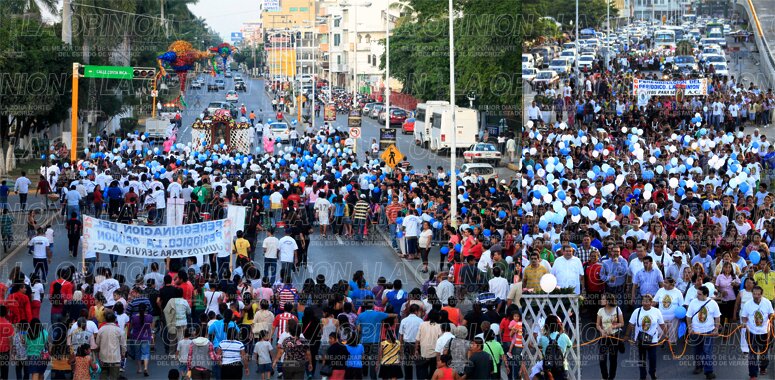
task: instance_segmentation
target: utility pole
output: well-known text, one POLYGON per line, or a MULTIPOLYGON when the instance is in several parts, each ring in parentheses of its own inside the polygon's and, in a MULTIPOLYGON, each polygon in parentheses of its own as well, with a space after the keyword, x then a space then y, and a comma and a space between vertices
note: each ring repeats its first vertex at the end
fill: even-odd
POLYGON ((386 63, 385 86, 385 92, 386 90, 385 101, 386 112, 385 119, 385 128, 390 129, 390 118, 391 114, 390 105, 390 96, 391 94, 389 78, 390 78, 390 16, 387 9, 385 10, 386 30, 386 63))
POLYGON ((72 42, 72 9, 71 0, 63 0, 62 23, 62 42, 71 46, 72 42))
POLYGON ((456 137, 457 133, 455 101, 455 63, 454 40, 454 27, 453 0, 448 0, 449 34, 449 44, 450 100, 451 124, 452 126, 450 156, 450 185, 451 189, 450 206, 450 223, 452 227, 457 228, 457 190, 456 159, 456 137))

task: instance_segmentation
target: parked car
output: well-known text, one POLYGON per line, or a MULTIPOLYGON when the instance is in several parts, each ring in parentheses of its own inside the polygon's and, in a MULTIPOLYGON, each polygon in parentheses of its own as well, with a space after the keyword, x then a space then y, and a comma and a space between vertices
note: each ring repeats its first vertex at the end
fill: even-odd
POLYGON ((557 58, 552 60, 549 66, 549 69, 561 74, 569 73, 571 70, 571 66, 568 59, 563 58, 557 58))
POLYGON ((498 177, 493 166, 489 164, 485 163, 464 163, 461 167, 461 173, 469 173, 473 175, 480 176, 486 181, 489 181, 489 179, 497 179, 498 177))
POLYGON ((212 82, 207 84, 207 92, 218 92, 219 90, 218 86, 216 83, 212 82))
POLYGON ((378 103, 372 102, 368 102, 364 104, 361 111, 362 115, 369 115, 371 111, 373 106, 378 103))
POLYGON ((215 102, 210 102, 207 107, 207 111, 211 116, 216 110, 220 109, 223 109, 231 111, 234 106, 234 105, 229 102, 223 101, 213 101, 215 102))
POLYGON ((401 128, 403 134, 413 134, 414 132, 415 118, 407 118, 402 124, 401 128))
POLYGON ((595 58, 594 56, 590 55, 584 55, 580 57, 579 57, 577 65, 578 65, 579 70, 585 71, 591 69, 593 65, 595 58))
POLYGON ((220 91, 220 89, 225 89, 225 81, 222 79, 217 79, 216 78, 215 83, 220 91))
POLYGON ((240 80, 238 82, 235 78, 234 89, 235 91, 239 91, 246 92, 246 87, 245 82, 244 82, 240 80))
POLYGON ((238 102, 239 98, 239 97, 236 91, 228 91, 226 95, 226 100, 230 102, 234 103, 238 102))
POLYGON ((552 87, 556 86, 559 82, 559 76, 555 71, 551 70, 540 70, 536 75, 532 82, 535 86, 541 84, 547 87, 552 87))
POLYGON ((193 80, 190 86, 191 89, 202 89, 203 85, 203 81, 199 80, 200 79, 196 79, 194 80, 193 80))
MULTIPOLYGON (((405 110, 398 108, 391 107, 390 114, 390 120, 389 125, 393 126, 394 125, 401 125, 408 116, 408 114, 405 110)), ((386 116, 386 110, 383 109, 379 114, 378 119, 381 124, 384 124, 386 116)))
POLYGON ((490 162, 497 167, 501 159, 501 154, 493 144, 485 143, 478 143, 473 145, 467 150, 463 154, 465 161, 474 163, 479 162, 490 162))
POLYGON ((373 103, 372 107, 368 116, 373 119, 376 119, 379 115, 379 114, 385 106, 384 103, 373 103))
POLYGON ((522 74, 523 80, 530 82, 535 78, 538 71, 537 69, 530 67, 532 68, 523 68, 522 70, 522 74))
POLYGON ((232 75, 231 71, 226 71, 224 75, 225 78, 231 78, 232 76, 232 75))

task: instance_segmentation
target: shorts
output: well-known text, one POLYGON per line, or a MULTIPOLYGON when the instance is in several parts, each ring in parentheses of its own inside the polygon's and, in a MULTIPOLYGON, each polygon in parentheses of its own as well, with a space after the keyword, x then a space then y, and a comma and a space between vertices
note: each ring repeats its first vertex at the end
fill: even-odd
POLYGON ((272 368, 271 364, 269 363, 265 364, 258 364, 258 373, 262 374, 271 372, 272 368))
POLYGON ((48 366, 49 362, 44 360, 41 360, 40 356, 29 356, 26 362, 27 367, 30 374, 44 374, 48 366))
POLYGON ((135 360, 150 360, 150 342, 146 341, 135 340, 131 340, 128 345, 129 349, 128 356, 135 360))

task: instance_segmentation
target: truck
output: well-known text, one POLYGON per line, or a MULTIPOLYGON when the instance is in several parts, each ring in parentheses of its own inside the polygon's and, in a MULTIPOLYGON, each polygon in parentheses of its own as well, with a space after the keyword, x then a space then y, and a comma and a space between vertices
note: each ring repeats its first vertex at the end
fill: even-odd
POLYGON ((722 38, 724 37, 724 33, 723 24, 719 23, 707 23, 705 29, 706 37, 713 38, 722 38))
POLYGON ((455 128, 453 133, 452 116, 451 112, 448 108, 434 112, 431 128, 430 150, 434 151, 438 154, 445 154, 451 150, 451 134, 456 132, 456 140, 455 145, 456 149, 465 149, 477 142, 477 138, 480 124, 478 111, 474 109, 459 107, 455 107, 455 128))
POLYGON ((155 141, 164 140, 167 138, 168 131, 173 123, 173 120, 167 119, 159 119, 149 118, 145 120, 145 131, 148 135, 148 138, 155 141))
POLYGON ((418 104, 415 111, 415 122, 413 134, 415 143, 425 148, 429 147, 433 114, 449 107, 449 101, 426 101, 428 102, 418 104))

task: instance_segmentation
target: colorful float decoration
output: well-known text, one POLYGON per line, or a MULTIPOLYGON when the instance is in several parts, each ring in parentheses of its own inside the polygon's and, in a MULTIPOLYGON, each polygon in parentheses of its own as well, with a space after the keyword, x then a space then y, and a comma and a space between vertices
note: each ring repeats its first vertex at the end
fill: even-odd
POLYGON ((207 116, 202 119, 197 119, 192 125, 192 141, 195 146, 199 146, 208 147, 220 144, 223 149, 229 151, 234 151, 246 154, 250 153, 251 148, 255 134, 249 122, 236 122, 227 110, 219 109, 213 115, 207 116))
POLYGON ((168 51, 158 56, 157 59, 160 69, 159 73, 163 76, 167 75, 165 67, 172 69, 178 76, 180 87, 180 96, 174 101, 185 107, 187 106, 185 102, 185 93, 187 73, 194 68, 195 63, 200 60, 209 57, 210 53, 197 50, 187 41, 179 40, 174 42, 168 47, 168 51))
POLYGON ((223 67, 226 68, 227 61, 230 56, 234 53, 239 51, 238 48, 228 43, 224 42, 214 47, 212 47, 208 50, 212 53, 211 58, 211 64, 213 68, 213 77, 216 73, 221 75, 221 70, 220 70, 216 61, 216 55, 222 59, 223 67))

